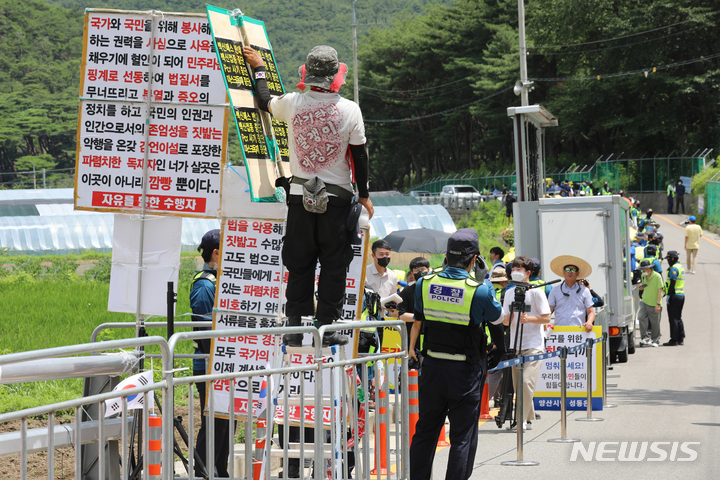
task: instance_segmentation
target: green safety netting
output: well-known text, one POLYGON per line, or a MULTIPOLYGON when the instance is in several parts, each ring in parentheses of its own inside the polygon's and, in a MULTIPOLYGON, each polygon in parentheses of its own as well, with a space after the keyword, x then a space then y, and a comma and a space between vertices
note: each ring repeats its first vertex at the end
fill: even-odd
POLYGON ((707 183, 705 191, 705 210, 709 223, 716 225, 720 225, 720 182, 711 181, 707 183))

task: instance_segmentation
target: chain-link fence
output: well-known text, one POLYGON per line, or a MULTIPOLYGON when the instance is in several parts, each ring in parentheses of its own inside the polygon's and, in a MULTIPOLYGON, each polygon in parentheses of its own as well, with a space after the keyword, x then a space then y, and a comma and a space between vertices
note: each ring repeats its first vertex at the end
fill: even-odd
MULTIPOLYGON (((677 181, 681 177, 693 177, 705 167, 707 157, 712 150, 705 150, 698 156, 687 157, 683 156, 677 157, 672 156, 647 158, 610 159, 602 160, 602 156, 592 167, 547 168, 544 177, 559 181, 567 179, 573 182, 584 181, 593 181, 596 186, 601 185, 605 182, 615 191, 622 190, 629 192, 652 192, 665 191, 669 180, 677 181)), ((487 185, 500 189, 503 183, 510 187, 516 182, 515 172, 506 171, 502 174, 482 177, 458 174, 435 178, 427 182, 414 186, 409 190, 420 190, 439 193, 444 186, 452 184, 472 185, 480 191, 487 185)))
POLYGON ((0 172, 0 189, 39 189, 62 188, 74 188, 75 167, 72 168, 54 169, 38 169, 34 171, 0 172))
POLYGON ((410 190, 428 191, 432 194, 437 194, 441 192, 444 186, 449 185, 471 185, 481 192, 487 184, 489 190, 497 189, 502 191, 502 185, 504 184, 510 187, 515 183, 516 179, 514 172, 507 171, 503 174, 483 177, 473 177, 467 174, 462 176, 459 174, 446 176, 441 178, 439 177, 428 182, 412 187, 410 190))

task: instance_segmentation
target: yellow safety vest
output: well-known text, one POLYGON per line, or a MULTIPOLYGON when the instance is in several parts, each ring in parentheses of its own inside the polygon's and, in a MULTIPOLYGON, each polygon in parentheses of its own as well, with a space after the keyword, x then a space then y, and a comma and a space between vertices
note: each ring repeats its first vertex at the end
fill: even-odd
MULTIPOLYGON (((668 276, 669 278, 669 273, 672 268, 677 268, 678 272, 678 277, 675 281, 675 285, 674 289, 676 295, 680 294, 684 295, 684 284, 685 272, 683 266, 679 261, 672 266, 673 267, 668 268, 668 276)), ((668 278, 665 283, 664 288, 664 294, 668 295, 670 284, 672 280, 668 278)))
POLYGON ((470 326, 470 313, 472 300, 476 290, 481 284, 472 278, 462 279, 451 279, 434 275, 425 276, 422 283, 423 295, 423 316, 428 320, 459 325, 470 326))
MULTIPOLYGON (((452 279, 433 274, 423 277, 422 287, 423 299, 423 312, 425 319, 433 322, 470 327, 471 322, 470 313, 473 298, 477 289, 482 284, 470 277, 463 279, 452 279)), ((434 350, 427 346, 427 353, 430 357, 448 360, 464 361, 469 358, 464 353, 450 353, 434 350)), ((490 336, 486 326, 486 338, 490 336)))

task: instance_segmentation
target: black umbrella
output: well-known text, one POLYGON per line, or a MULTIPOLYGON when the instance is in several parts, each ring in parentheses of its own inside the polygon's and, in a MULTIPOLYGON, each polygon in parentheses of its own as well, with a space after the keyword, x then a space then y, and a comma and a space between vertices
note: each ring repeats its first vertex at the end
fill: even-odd
POLYGON ((390 245, 392 251, 399 252, 441 254, 446 253, 447 241, 452 234, 443 231, 425 228, 402 230, 395 231, 386 236, 385 239, 390 245))

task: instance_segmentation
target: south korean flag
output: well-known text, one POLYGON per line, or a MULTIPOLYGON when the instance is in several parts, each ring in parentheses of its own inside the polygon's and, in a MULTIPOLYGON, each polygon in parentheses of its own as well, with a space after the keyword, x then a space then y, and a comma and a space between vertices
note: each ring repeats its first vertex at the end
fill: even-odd
MULTIPOLYGON (((145 386, 153 383, 153 371, 147 371, 132 376, 119 383, 112 391, 115 392, 122 390, 145 386)), ((122 411, 122 397, 119 397, 105 401, 106 407, 105 417, 111 416, 122 411)), ((129 395, 127 398, 127 409, 142 409, 145 396, 141 393, 139 394, 129 395)), ((154 391, 150 390, 147 394, 147 400, 149 406, 153 405, 154 399, 154 391)))

